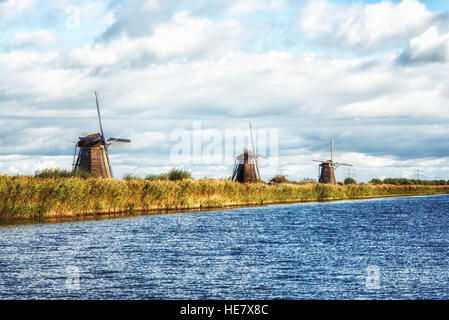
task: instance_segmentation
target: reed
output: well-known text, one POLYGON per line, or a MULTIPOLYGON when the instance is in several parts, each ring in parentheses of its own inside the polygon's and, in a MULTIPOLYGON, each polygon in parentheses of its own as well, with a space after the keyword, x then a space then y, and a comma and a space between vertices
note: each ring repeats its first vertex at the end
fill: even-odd
POLYGON ((449 193, 449 186, 395 185, 352 184, 346 185, 327 185, 314 183, 304 184, 266 184, 262 183, 242 184, 229 181, 208 179, 198 180, 187 179, 175 181, 165 180, 152 180, 133 178, 125 180, 71 177, 65 178, 39 178, 23 176, 12 177, 0 175, 0 217, 14 219, 64 217, 83 215, 117 213, 132 213, 140 211, 218 208, 232 206, 257 205, 272 203, 337 200, 373 197, 416 195, 428 195, 449 193))

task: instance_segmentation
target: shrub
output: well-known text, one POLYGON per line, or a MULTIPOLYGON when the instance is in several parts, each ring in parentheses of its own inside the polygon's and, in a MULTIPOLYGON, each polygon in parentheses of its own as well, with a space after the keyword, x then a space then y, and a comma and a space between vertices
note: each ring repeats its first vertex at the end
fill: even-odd
POLYGON ((278 184, 285 183, 289 183, 289 181, 285 176, 279 175, 275 175, 277 176, 272 177, 269 182, 271 183, 278 184))
POLYGON ((171 181, 175 181, 188 179, 192 179, 191 173, 188 171, 180 169, 175 169, 175 168, 171 170, 170 171, 168 174, 168 179, 171 181))
POLYGON ((354 184, 356 184, 356 180, 352 178, 349 177, 345 179, 344 182, 345 185, 354 184))
POLYGON ((193 179, 193 178, 190 172, 185 170, 180 169, 176 169, 174 168, 167 173, 157 174, 151 174, 146 176, 144 180, 153 181, 178 181, 188 179, 193 179))
POLYGON ((383 182, 382 180, 377 178, 373 178, 369 183, 370 184, 376 185, 380 185, 384 183, 383 182))
POLYGON ((132 174, 126 174, 123 176, 123 180, 130 180, 139 179, 141 178, 137 176, 132 174))

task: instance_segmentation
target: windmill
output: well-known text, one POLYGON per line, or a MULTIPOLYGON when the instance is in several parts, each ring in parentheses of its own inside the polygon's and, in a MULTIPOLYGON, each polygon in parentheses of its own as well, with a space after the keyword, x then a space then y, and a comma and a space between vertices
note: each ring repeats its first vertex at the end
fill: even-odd
POLYGON ((243 153, 236 157, 236 159, 232 176, 232 181, 236 182, 245 183, 259 182, 261 180, 259 171, 258 160, 260 158, 264 159, 268 159, 267 157, 256 154, 252 132, 252 127, 250 122, 250 131, 252 147, 252 151, 247 150, 249 149, 244 148, 243 153))
POLYGON ((112 178, 113 176, 108 154, 108 148, 112 145, 129 145, 131 141, 129 139, 111 138, 106 139, 104 135, 101 118, 99 104, 98 94, 95 92, 97 110, 99 123, 100 133, 90 134, 89 135, 83 134, 79 135, 79 140, 75 146, 74 159, 72 167, 72 170, 82 169, 88 172, 97 174, 102 177, 108 178, 112 178))
POLYGON ((330 142, 331 154, 331 159, 329 160, 312 160, 315 162, 320 162, 319 169, 318 179, 320 183, 325 183, 336 184, 337 182, 335 176, 335 169, 339 167, 352 167, 352 165, 350 164, 335 162, 334 161, 333 150, 334 152, 334 141, 332 138, 330 142))

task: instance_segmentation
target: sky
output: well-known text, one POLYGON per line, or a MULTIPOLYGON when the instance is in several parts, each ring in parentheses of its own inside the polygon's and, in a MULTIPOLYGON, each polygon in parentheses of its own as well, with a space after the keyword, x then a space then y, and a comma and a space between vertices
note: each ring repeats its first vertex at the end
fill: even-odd
POLYGON ((318 166, 312 159, 330 159, 329 140, 335 138, 335 161, 353 164, 353 170, 337 169, 337 177, 340 181, 349 175, 364 183, 374 178, 399 177, 414 178, 419 170, 420 176, 429 179, 449 179, 449 112, 449 1, 430 0, 366 1, 311 0, 307 1, 281 0, 99 0, 95 1, 79 0, 0 0, 0 174, 31 174, 48 166, 71 170, 75 143, 81 134, 99 132, 94 92, 99 92, 105 136, 132 139, 131 149, 109 148, 115 178, 129 173, 140 176, 165 172, 174 167, 190 170, 195 177, 230 177, 233 167, 233 158, 243 147, 238 138, 227 140, 227 133, 247 136, 246 143, 250 148, 249 121, 253 125, 257 152, 270 158, 260 161, 260 174, 265 180, 281 172, 291 179, 317 178, 318 166))

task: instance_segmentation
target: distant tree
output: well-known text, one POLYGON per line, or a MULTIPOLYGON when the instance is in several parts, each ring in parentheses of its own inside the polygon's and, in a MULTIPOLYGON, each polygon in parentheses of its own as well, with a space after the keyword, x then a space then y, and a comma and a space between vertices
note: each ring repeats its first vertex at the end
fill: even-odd
POLYGON ((352 178, 349 177, 345 179, 344 182, 345 185, 354 184, 356 184, 356 180, 352 178))
POLYGON ((175 169, 175 168, 171 170, 170 171, 168 174, 168 179, 171 181, 175 181, 187 179, 193 179, 191 173, 188 171, 180 169, 175 169))
POLYGON ((125 174, 123 177, 123 180, 130 180, 139 179, 141 178, 135 175, 131 174, 127 173, 129 174, 125 174))
POLYGON ((379 185, 383 184, 383 181, 382 180, 377 178, 373 178, 369 183, 375 185, 379 185))
POLYGON ((282 175, 277 175, 273 177, 272 177, 269 182, 275 184, 287 183, 291 182, 284 176, 282 175))
POLYGON ((398 185, 429 185, 433 186, 440 185, 448 185, 449 181, 443 180, 420 180, 416 179, 398 178, 387 178, 383 180, 384 185, 385 184, 398 185))

